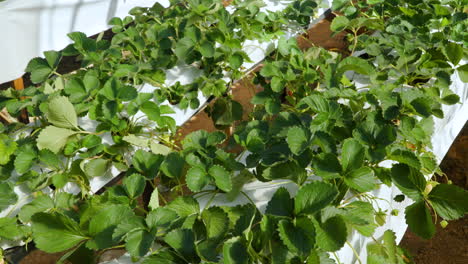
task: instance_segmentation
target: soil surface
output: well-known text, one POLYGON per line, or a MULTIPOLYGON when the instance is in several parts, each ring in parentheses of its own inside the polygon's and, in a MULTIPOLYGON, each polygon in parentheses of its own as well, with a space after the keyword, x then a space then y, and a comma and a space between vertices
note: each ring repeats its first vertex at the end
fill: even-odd
MULTIPOLYGON (((448 226, 444 229, 438 225, 435 236, 430 240, 423 240, 408 230, 400 244, 400 246, 410 251, 416 264, 464 264, 468 263, 468 215, 463 218, 455 221, 450 221, 448 226)), ((441 164, 441 169, 453 183, 465 189, 468 189, 468 122, 455 141, 447 154, 441 164)), ((441 182, 446 181, 442 178, 436 179, 441 182)))

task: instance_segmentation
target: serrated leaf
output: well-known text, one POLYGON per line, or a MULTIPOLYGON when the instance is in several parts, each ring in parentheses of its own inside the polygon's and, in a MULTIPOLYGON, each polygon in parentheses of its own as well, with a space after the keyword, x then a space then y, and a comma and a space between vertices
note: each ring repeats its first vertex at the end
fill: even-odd
POLYGON ((97 177, 104 176, 109 170, 111 166, 111 161, 104 159, 99 158, 97 159, 93 159, 88 162, 84 164, 84 166, 83 170, 88 177, 97 177))
POLYGON ((161 165, 161 171, 167 176, 171 178, 179 178, 182 176, 183 168, 184 170, 185 161, 178 152, 172 152, 168 154, 167 155, 161 165))
POLYGON ((189 257, 195 254, 195 237, 193 231, 188 229, 177 229, 165 234, 164 241, 183 256, 185 257, 189 257))
POLYGON ((56 213, 37 213, 32 218, 32 229, 34 242, 39 249, 49 253, 54 253, 63 251, 71 248, 75 246, 79 243, 88 239, 82 232, 78 224, 67 216, 54 212, 56 213))
POLYGON ((421 164, 417 156, 412 152, 408 150, 403 150, 397 149, 390 154, 388 158, 395 161, 406 164, 419 170, 421 169, 421 164))
POLYGON ((3 210, 11 205, 14 205, 17 201, 18 198, 16 193, 14 191, 12 185, 8 182, 0 182, 0 194, 1 192, 0 199, 0 211, 4 211, 3 210))
POLYGON ((344 59, 339 63, 339 67, 338 71, 343 73, 347 71, 354 71, 357 73, 365 75, 371 75, 375 71, 373 66, 370 63, 363 59, 358 57, 350 56, 344 59))
POLYGON ((295 126, 296 127, 291 127, 288 131, 286 140, 290 149, 292 153, 296 155, 300 155, 308 146, 310 135, 310 133, 305 129, 304 128, 295 126))
POLYGON ((271 81, 270 86, 273 91, 277 93, 281 93, 284 90, 286 82, 281 77, 275 76, 271 79, 271 81))
POLYGON ((397 164, 392 166, 391 173, 392 179, 396 186, 406 195, 412 199, 416 201, 422 199, 422 194, 426 186, 426 181, 423 175, 418 170, 412 169, 406 164, 397 164))
POLYGON ((164 159, 164 156, 159 154, 155 154, 142 150, 137 150, 134 155, 133 158, 132 163, 136 170, 145 176, 151 179, 155 177, 159 170, 160 166, 164 159))
POLYGON ((217 249, 220 245, 220 243, 218 240, 210 239, 206 239, 196 244, 196 250, 198 255, 202 260, 207 261, 213 261, 211 262, 205 262, 208 263, 217 263, 219 259, 219 253, 217 249))
POLYGON ((145 230, 134 230, 136 231, 131 231, 126 237, 125 242, 126 240, 125 247, 125 248, 132 257, 141 257, 147 254, 153 243, 155 236, 147 231, 145 230))
POLYGON ((208 184, 210 179, 208 175, 204 169, 199 167, 191 167, 187 172, 186 179, 187 185, 193 192, 197 192, 201 190, 208 184))
POLYGON ((201 213, 201 218, 205 225, 206 229, 206 234, 208 239, 219 239, 223 238, 227 231, 228 231, 229 219, 227 215, 221 208, 217 207, 211 207, 205 210, 201 213))
POLYGON ((20 239, 27 234, 24 230, 23 226, 19 226, 17 223, 17 219, 14 217, 3 217, 1 218, 0 219, 0 238, 12 241, 18 240, 20 239))
POLYGON ((232 190, 232 181, 231 179, 232 173, 228 172, 223 166, 217 165, 213 165, 208 171, 209 175, 215 179, 215 183, 218 188, 226 192, 228 192, 232 190))
POLYGON ((215 45, 213 42, 207 41, 203 41, 200 45, 200 54, 201 52, 202 56, 207 57, 209 58, 214 56, 215 52, 215 45))
POLYGON ((444 53, 452 64, 455 65, 457 65, 463 57, 463 47, 459 44, 451 42, 448 42, 443 48, 444 53))
POLYGON ((39 135, 37 139, 37 146, 39 150, 45 149, 49 149, 54 153, 58 153, 66 144, 69 137, 78 133, 78 132, 71 130, 63 128, 52 126, 48 126, 42 130, 39 135))
POLYGON ((60 168, 61 162, 58 156, 49 150, 47 149, 41 149, 39 153, 39 160, 43 163, 50 167, 55 168, 60 168))
POLYGON ((172 149, 162 144, 157 143, 155 142, 151 142, 150 144, 150 148, 153 153, 156 154, 160 154, 165 156, 165 155, 169 154, 172 150, 172 149))
POLYGON ((298 192, 295 199, 295 214, 313 214, 318 211, 324 208, 328 205, 335 199, 338 194, 338 192, 335 186, 324 182, 314 181, 310 183, 301 187, 298 192))
POLYGON ((424 201, 420 201, 408 206, 405 210, 405 218, 407 223, 410 230, 419 236, 425 239, 430 239, 435 233, 435 226, 432 220, 431 214, 429 210, 426 206, 424 201))
POLYGON ((468 83, 468 63, 457 68, 457 70, 460 80, 465 83, 468 83))
POLYGON ((238 53, 235 53, 231 55, 228 60, 230 67, 235 70, 239 69, 242 65, 244 61, 244 59, 242 55, 238 53))
POLYGON ((245 245, 241 242, 241 238, 239 237, 235 237, 228 240, 224 243, 223 250, 223 259, 225 264, 247 264, 249 263, 249 259, 247 249, 245 245))
POLYGON ((293 215, 294 211, 294 200, 291 198, 289 193, 287 189, 283 187, 280 187, 275 193, 271 199, 268 203, 265 210, 265 214, 268 214, 278 216, 283 216, 290 217, 293 215))
POLYGON ((146 218, 146 223, 148 227, 152 229, 156 228, 160 229, 169 227, 172 222, 178 218, 178 217, 177 213, 172 210, 169 209, 164 207, 159 207, 149 212, 146 218))
POLYGON ((179 257, 173 252, 166 249, 161 249, 156 252, 150 256, 146 257, 143 261, 142 264, 166 264, 183 263, 183 260, 179 257))
POLYGON ((58 96, 51 99, 48 104, 47 114, 47 118, 50 123, 57 127, 73 129, 77 129, 77 115, 75 109, 67 97, 62 96, 58 96))
POLYGON ((363 163, 365 154, 365 150, 363 146, 357 140, 353 139, 349 138, 351 139, 346 139, 343 144, 341 156, 341 163, 344 171, 347 171, 357 169, 361 167, 363 163))
POLYGON ((305 169, 299 166, 296 162, 291 161, 287 161, 289 162, 282 163, 269 167, 268 167, 263 171, 262 176, 263 177, 270 180, 279 179, 287 179, 296 180, 302 178, 303 178, 306 173, 305 169))
POLYGON ((185 217, 189 216, 193 214, 197 214, 200 212, 200 208, 198 202, 194 198, 190 197, 177 197, 177 198, 167 205, 167 207, 175 212, 181 217, 185 217))
POLYGON ((314 223, 316 231, 316 242, 319 247, 324 250, 333 252, 338 250, 343 247, 346 241, 347 231, 345 223, 343 219, 339 216, 335 216, 326 220, 324 223, 320 224, 315 221, 314 223))
POLYGON ((14 162, 15 169, 19 174, 23 174, 29 171, 37 157, 37 153, 31 148, 24 148, 26 149, 21 149, 17 155, 14 162))
POLYGON ((93 239, 87 242, 86 246, 91 249, 102 249, 110 247, 116 244, 117 242, 113 240, 112 236, 114 231, 118 224, 129 218, 133 216, 133 212, 129 206, 121 205, 110 205, 105 207, 95 214, 91 219, 89 223, 88 233, 93 239))
POLYGON ((159 208, 160 204, 159 199, 159 191, 156 186, 152 192, 148 206, 151 209, 149 210, 154 210, 158 208, 159 208))
POLYGON ((288 249, 297 254, 304 257, 309 255, 314 246, 315 242, 315 233, 314 226, 311 220, 307 218, 296 218, 294 223, 289 220, 283 220, 278 223, 278 227, 279 235, 281 239, 288 249))
POLYGON ((135 136, 137 135, 130 134, 125 136, 122 139, 127 142, 131 144, 136 146, 145 148, 148 147, 149 141, 149 139, 141 137, 135 136))
POLYGON ((41 195, 34 198, 31 203, 24 205, 21 209, 19 213, 19 219, 24 223, 26 223, 30 221, 31 217, 35 214, 40 212, 44 212, 49 209, 54 207, 54 202, 50 196, 46 195, 41 195))
POLYGON ((35 84, 45 81, 52 72, 52 70, 45 59, 41 58, 35 58, 30 61, 29 62, 25 70, 26 72, 30 72, 31 74, 31 81, 35 84))
POLYGON ((17 143, 4 134, 0 134, 0 165, 6 165, 10 160, 10 156, 14 153, 17 148, 17 143))
POLYGON ((341 214, 346 223, 350 225, 354 228, 360 233, 365 236, 371 236, 374 232, 377 226, 375 223, 374 218, 375 212, 373 207, 371 203, 360 201, 356 201, 347 205, 344 209, 345 213, 341 214))
POLYGON ((439 184, 434 187, 428 196, 429 201, 436 212, 441 217, 446 220, 455 220, 460 218, 464 216, 468 211, 468 192, 465 190, 457 186, 448 184, 439 184))
POLYGON ((134 199, 143 194, 146 184, 146 180, 142 175, 135 173, 123 179, 123 185, 126 191, 130 198, 134 199))
POLYGON ((371 168, 367 167, 362 167, 360 168, 352 171, 347 174, 344 178, 345 183, 350 187, 360 192, 366 192, 370 191, 374 189, 376 185, 375 182, 375 177, 374 172, 371 168))
POLYGON ((338 16, 334 18, 330 26, 330 29, 335 32, 338 32, 343 30, 348 26, 350 21, 349 20, 347 17, 343 16, 338 16))

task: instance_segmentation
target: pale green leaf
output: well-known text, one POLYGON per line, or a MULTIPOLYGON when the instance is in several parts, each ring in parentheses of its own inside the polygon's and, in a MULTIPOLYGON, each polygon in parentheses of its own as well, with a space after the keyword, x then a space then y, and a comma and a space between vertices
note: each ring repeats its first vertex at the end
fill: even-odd
POLYGON ((39 135, 37 139, 37 146, 39 150, 44 149, 49 149, 54 153, 58 153, 66 144, 69 137, 78 133, 78 132, 71 130, 63 128, 52 126, 48 126, 42 130, 39 135))

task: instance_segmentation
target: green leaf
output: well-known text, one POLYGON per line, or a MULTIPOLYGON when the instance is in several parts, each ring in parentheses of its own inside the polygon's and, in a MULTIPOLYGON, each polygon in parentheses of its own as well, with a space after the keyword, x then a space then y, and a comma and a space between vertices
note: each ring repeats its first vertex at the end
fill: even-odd
POLYGON ((97 159, 93 159, 86 163, 85 164, 83 170, 88 177, 97 177, 104 176, 109 170, 111 166, 111 161, 105 159, 99 158, 97 159))
POLYGON ((279 93, 283 92, 285 87, 286 83, 283 78, 276 76, 274 76, 271 80, 270 86, 273 91, 277 93, 279 93))
POLYGON ((60 168, 61 164, 61 162, 58 156, 49 150, 47 149, 41 149, 39 153, 39 160, 43 163, 52 168, 60 168))
POLYGON ((35 214, 40 212, 44 212, 54 207, 54 202, 50 196, 44 194, 39 196, 38 196, 33 199, 31 203, 24 205, 21 209, 19 213, 19 219, 24 223, 26 223, 30 221, 31 217, 35 214))
POLYGON ((183 168, 184 170, 185 161, 178 152, 170 152, 165 158, 161 165, 161 171, 167 176, 171 178, 179 178, 182 176, 183 168))
POLYGON ((241 238, 239 237, 233 237, 225 242, 223 248, 223 259, 225 264, 248 264, 249 262, 249 254, 248 254, 246 246, 241 242, 241 238))
POLYGON ((457 70, 460 80, 465 83, 468 83, 468 63, 457 68, 457 70))
POLYGON ((214 104, 211 113, 212 118, 216 125, 230 125, 234 122, 242 119, 243 110, 242 106, 239 102, 229 99, 219 98, 214 104))
POLYGON ((314 181, 309 184, 302 186, 299 190, 296 196, 295 201, 295 214, 313 214, 318 211, 324 208, 328 205, 335 199, 338 194, 338 191, 335 186, 324 182, 314 181))
POLYGON ((148 147, 149 141, 149 139, 141 137, 135 136, 137 135, 130 134, 125 136, 122 139, 127 142, 133 145, 144 148, 148 147))
POLYGON ((177 213, 172 210, 169 209, 164 207, 159 207, 149 212, 146 218, 146 223, 148 227, 152 229, 156 228, 160 229, 164 228, 168 228, 172 222, 178 218, 178 217, 177 213))
POLYGON ((186 257, 191 256, 195 254, 195 236, 192 230, 186 229, 176 229, 166 234, 165 238, 164 236, 164 241, 183 256, 186 257))
POLYGON ((344 59, 339 63, 339 67, 338 71, 342 73, 346 72, 347 71, 354 71, 357 73, 365 75, 371 75, 375 71, 373 66, 370 63, 363 59, 358 57, 350 56, 344 59))
POLYGON ((342 173, 342 167, 338 159, 335 154, 329 153, 321 153, 313 159, 313 163, 316 175, 325 179, 328 179, 339 178, 341 173, 342 173))
POLYGON ((146 185, 146 180, 142 175, 135 173, 123 179, 123 185, 126 191, 130 198, 134 199, 141 195, 142 195, 146 185))
POLYGON ((266 207, 265 214, 268 214, 278 216, 282 216, 291 217, 294 213, 294 202, 289 193, 287 189, 283 187, 280 187, 275 193, 271 199, 268 203, 266 207))
POLYGON ((164 156, 168 154, 172 151, 171 148, 168 147, 162 144, 161 144, 154 142, 150 142, 150 147, 151 151, 155 154, 159 154, 164 155, 164 156))
POLYGON ((166 249, 163 249, 159 250, 153 254, 147 257, 143 260, 142 264, 170 264, 181 263, 185 263, 184 261, 173 252, 166 249))
POLYGON ((153 191, 150 197, 150 200, 148 206, 151 209, 149 210, 154 210, 158 208, 159 208, 160 203, 159 200, 159 191, 157 187, 153 190, 153 191))
POLYGON ((294 223, 288 220, 282 220, 278 223, 278 227, 279 235, 281 239, 288 249, 297 254, 304 257, 309 255, 314 247, 315 241, 315 232, 313 223, 310 219, 306 218, 298 218, 294 220, 294 223))
POLYGON ((360 168, 363 164, 365 154, 365 150, 363 146, 357 140, 350 138, 344 141, 342 149, 341 160, 342 166, 344 171, 348 171, 353 170, 360 168))
POLYGON ((88 231, 93 239, 87 242, 87 247, 91 249, 102 249, 110 247, 116 244, 117 242, 113 240, 112 236, 114 231, 119 224, 125 220, 133 216, 133 213, 130 207, 125 205, 110 205, 105 207, 99 211, 92 217, 89 223, 88 231))
POLYGON ((176 43, 175 50, 174 52, 179 60, 184 61, 186 60, 189 54, 193 51, 195 43, 190 38, 186 37, 185 37, 183 38, 182 38, 176 43))
POLYGON ((361 167, 360 169, 354 170, 347 174, 344 178, 345 183, 350 187, 360 192, 366 192, 370 191, 374 189, 376 185, 375 182, 375 177, 374 172, 371 168, 367 167, 361 167))
POLYGON ((426 97, 420 97, 415 99, 410 103, 411 105, 420 116, 425 117, 430 117, 432 113, 432 100, 426 97))
POLYGON ((209 180, 208 174, 206 172, 203 168, 197 167, 191 167, 187 172, 186 179, 187 185, 191 191, 196 192, 200 191, 201 190, 208 184, 209 180))
POLYGON ((346 223, 355 229, 360 233, 365 236, 369 236, 373 235, 375 230, 377 226, 375 223, 375 212, 373 207, 371 203, 367 202, 360 201, 356 201, 349 204, 344 208, 344 213, 340 215, 346 223))
POLYGON ((63 128, 76 129, 78 124, 77 123, 77 115, 75 109, 67 97, 62 96, 58 96, 51 99, 48 104, 47 114, 47 118, 49 122, 53 124, 54 126, 63 128))
POLYGON ((305 129, 301 127, 295 126, 296 127, 291 127, 288 131, 286 140, 290 149, 293 154, 298 155, 299 155, 308 147, 309 143, 310 133, 305 129))
POLYGON ((23 236, 27 235, 23 226, 18 226, 16 217, 3 217, 1 218, 0 219, 0 238, 13 241, 21 239, 23 236))
POLYGON ((200 52, 202 55, 202 56, 210 58, 214 56, 215 52, 215 45, 213 42, 207 41, 203 41, 200 45, 200 52))
POLYGON ((49 51, 44 51, 44 55, 48 64, 50 67, 51 68, 56 68, 60 60, 61 55, 60 52, 55 51, 51 50, 49 51))
POLYGON ((160 168, 160 166, 164 159, 164 156, 159 154, 155 154, 142 150, 137 150, 134 155, 133 158, 132 163, 136 170, 145 176, 151 179, 155 177, 158 172, 160 168))
POLYGON ((434 187, 430 193, 429 192, 428 198, 432 206, 437 213, 439 215, 446 220, 455 220, 460 218, 464 216, 468 211, 468 192, 465 190, 457 186, 448 184, 439 184, 434 187))
POLYGON ((316 220, 314 223, 316 230, 316 242, 319 247, 324 250, 333 252, 339 250, 345 244, 347 235, 347 231, 345 223, 340 216, 335 216, 328 219, 320 225, 316 220))
POLYGON ((35 150, 29 147, 21 148, 15 159, 14 163, 15 169, 19 174, 23 174, 29 171, 34 163, 37 157, 36 151, 35 150))
POLYGON ((78 132, 71 130, 63 128, 52 126, 48 126, 42 130, 39 135, 37 139, 37 146, 39 150, 45 149, 49 149, 54 153, 58 153, 66 144, 69 137, 78 133, 78 132))
POLYGON ((0 182, 0 194, 1 192, 0 199, 0 211, 2 211, 11 205, 14 205, 17 201, 18 198, 16 194, 13 189, 13 186, 8 182, 0 182))
POLYGON ((10 156, 14 153, 17 148, 17 143, 6 135, 4 134, 0 134, 0 165, 6 165, 10 160, 10 156))
POLYGON ((217 165, 213 165, 208 171, 209 175, 213 177, 215 179, 215 183, 218 188, 226 192, 228 192, 232 190, 232 182, 231 177, 232 173, 228 172, 223 166, 217 165))
POLYGON ((41 58, 33 58, 28 64, 25 70, 26 72, 30 72, 31 74, 31 81, 35 84, 41 83, 41 82, 45 81, 52 72, 53 69, 51 69, 48 63, 45 59, 41 58))
POLYGON ((63 251, 71 248, 88 239, 82 232, 78 224, 68 217, 56 212, 54 213, 37 213, 32 218, 32 226, 33 238, 37 248, 49 253, 54 253, 63 251))
POLYGON ((294 180, 303 178, 306 173, 305 169, 299 166, 296 162, 292 161, 287 161, 289 162, 282 163, 272 166, 268 167, 263 171, 262 176, 266 179, 272 180, 277 179, 289 179, 294 180))
POLYGON ((134 230, 136 231, 131 231, 126 237, 125 241, 126 241, 125 247, 128 252, 133 257, 140 257, 144 256, 148 252, 152 245, 155 237, 154 235, 145 230, 134 230))
POLYGON ((242 65, 244 61, 244 59, 242 55, 238 53, 235 53, 231 55, 228 60, 230 67, 235 70, 239 69, 242 65))
POLYGON ((200 212, 200 208, 198 202, 194 198, 190 197, 177 197, 177 198, 167 205, 167 207, 175 212, 181 217, 186 217, 194 214, 198 214, 200 212))
POLYGON ((444 53, 452 64, 455 65, 457 65, 463 57, 463 47, 459 44, 452 42, 450 42, 446 44, 443 49, 444 53))
POLYGON ((410 230, 419 236, 425 239, 430 239, 435 233, 435 226, 432 220, 431 214, 429 210, 426 206, 424 201, 420 201, 411 205, 405 209, 405 214, 406 222, 410 230))
POLYGON ((350 22, 348 18, 344 16, 338 16, 334 18, 330 26, 330 29, 335 32, 343 31, 349 24, 350 22))
POLYGON ((391 170, 392 179, 396 186, 406 195, 412 199, 416 201, 420 200, 422 198, 422 194, 426 186, 426 181, 423 175, 419 171, 412 168, 405 164, 394 164, 391 170))
POLYGON ((204 263, 218 263, 219 255, 218 248, 220 244, 218 240, 210 239, 206 239, 196 244, 196 250, 199 257, 203 260, 208 262, 201 262, 204 263))
POLYGON ((411 151, 407 150, 403 150, 397 149, 390 154, 388 158, 395 161, 406 164, 418 170, 422 169, 421 168, 421 164, 417 156, 411 151))
POLYGON ((201 218, 205 225, 206 229, 206 234, 208 239, 222 239, 228 230, 229 220, 227 215, 221 208, 217 207, 211 207, 205 210, 201 213, 201 218))

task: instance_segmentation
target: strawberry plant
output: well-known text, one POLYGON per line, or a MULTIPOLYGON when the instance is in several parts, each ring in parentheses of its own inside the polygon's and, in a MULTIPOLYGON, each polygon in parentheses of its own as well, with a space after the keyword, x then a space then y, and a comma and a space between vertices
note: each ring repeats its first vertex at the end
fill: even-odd
MULTIPOLYGON (((334 18, 330 28, 336 33, 345 32, 350 50, 331 51, 318 47, 300 49, 296 41, 282 36, 290 23, 306 26, 318 4, 312 1, 294 1, 282 12, 262 11, 262 0, 235 1, 229 12, 220 1, 190 0, 171 0, 171 7, 134 8, 128 17, 111 19, 114 35, 110 41, 87 38, 83 33, 71 33, 72 44, 62 51, 47 51, 45 57, 32 59, 27 68, 35 85, 20 91, 10 89, 0 92, 0 103, 13 117, 26 108, 32 121, 29 125, 14 123, 0 126, 0 210, 7 210, 0 220, 0 238, 6 241, 33 242, 37 248, 51 253, 67 251, 62 260, 85 253, 97 261, 102 253, 112 248, 125 248, 132 258, 146 264, 157 263, 335 263, 336 252, 346 245, 351 231, 370 238, 391 212, 381 211, 372 192, 383 185, 396 186, 401 192, 394 201, 412 200, 412 204, 405 209, 406 221, 410 229, 423 238, 433 237, 439 216, 444 222, 462 217, 468 212, 467 191, 453 185, 430 181, 432 174, 442 174, 434 154, 430 152, 433 118, 443 118, 442 105, 457 104, 461 98, 450 90, 454 72, 467 83, 466 46, 466 3, 462 1, 333 1, 332 9, 341 15, 334 18), (243 48, 247 40, 270 41, 277 38, 276 49, 267 57, 252 81, 261 90, 251 99, 255 109, 242 121, 243 107, 231 97, 227 85, 242 77, 246 70, 242 65, 249 59, 243 48), (218 129, 233 127, 234 133, 195 131, 177 143, 177 125, 172 116, 175 108, 199 108, 198 93, 216 100, 207 111, 218 129), (270 183, 275 192, 264 208, 244 192, 243 185, 254 181, 270 183), (181 65, 196 68, 201 74, 188 84, 166 84, 168 70, 181 65), (90 180, 118 172, 122 175, 122 183, 107 188, 100 194, 92 193, 90 180), (57 68, 63 56, 77 56, 82 68, 74 72, 61 75, 57 68), (15 191, 18 187, 30 193, 30 202, 19 201, 15 191), (274 187, 277 180, 289 182, 297 191, 274 187), (224 205, 221 201, 234 201, 247 200, 238 206, 224 205), (140 87, 145 84, 154 86, 150 93, 140 87), (81 194, 66 192, 76 185, 81 194)), ((396 246, 395 235, 387 230, 380 241, 368 246, 368 263, 406 263, 410 260, 396 246)))

